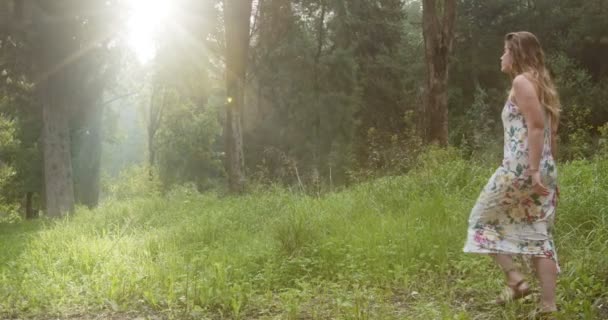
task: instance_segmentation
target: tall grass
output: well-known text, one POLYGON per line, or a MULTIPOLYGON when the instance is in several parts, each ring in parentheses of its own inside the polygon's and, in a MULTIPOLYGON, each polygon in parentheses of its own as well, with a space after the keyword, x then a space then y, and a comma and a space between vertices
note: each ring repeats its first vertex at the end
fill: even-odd
MULTIPOLYGON (((179 189, 165 196, 155 194, 123 200, 110 200, 94 211, 79 209, 75 215, 58 221, 39 221, 0 226, 0 317, 34 317, 86 315, 109 313, 137 316, 148 314, 180 319, 521 319, 534 308, 534 304, 518 303, 502 308, 486 303, 501 290, 502 276, 486 257, 461 253, 466 231, 466 220, 479 192, 494 168, 464 161, 455 150, 435 151, 423 155, 417 168, 407 175, 379 179, 319 198, 295 194, 279 188, 234 198, 179 189)), ((563 319, 606 319, 608 283, 608 160, 598 159, 570 163, 560 168, 562 195, 558 216, 557 243, 563 271, 559 281, 559 302, 563 319)))

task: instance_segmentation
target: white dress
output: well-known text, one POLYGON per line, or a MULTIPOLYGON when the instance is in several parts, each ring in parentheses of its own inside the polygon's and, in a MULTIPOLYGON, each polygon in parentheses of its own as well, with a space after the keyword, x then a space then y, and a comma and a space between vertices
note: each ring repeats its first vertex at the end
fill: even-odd
POLYGON ((502 165, 496 170, 481 193, 470 215, 468 233, 464 251, 474 253, 499 253, 549 257, 557 263, 557 257, 552 232, 558 196, 557 177, 557 168, 551 152, 551 126, 547 116, 545 123, 543 150, 539 168, 542 181, 549 191, 549 196, 539 196, 532 191, 531 178, 527 171, 529 167, 528 130, 523 115, 517 106, 508 100, 502 111, 502 120, 504 128, 504 157, 502 165))

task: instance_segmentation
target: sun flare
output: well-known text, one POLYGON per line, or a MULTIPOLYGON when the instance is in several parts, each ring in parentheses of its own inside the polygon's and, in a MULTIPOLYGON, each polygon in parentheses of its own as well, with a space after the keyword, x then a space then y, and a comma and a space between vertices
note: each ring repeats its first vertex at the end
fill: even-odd
POLYGON ((156 38, 161 28, 166 24, 167 20, 171 13, 172 9, 170 4, 171 0, 129 0, 129 10, 127 43, 134 52, 138 60, 143 64, 152 60, 156 54, 156 38))

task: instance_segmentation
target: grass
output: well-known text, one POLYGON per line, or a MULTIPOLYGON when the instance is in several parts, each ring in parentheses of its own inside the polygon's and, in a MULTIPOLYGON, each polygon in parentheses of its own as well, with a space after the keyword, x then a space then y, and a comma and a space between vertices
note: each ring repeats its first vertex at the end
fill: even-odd
MULTIPOLYGON (((407 175, 379 179, 319 198, 294 194, 280 188, 236 198, 207 194, 201 195, 184 188, 165 196, 153 195, 117 201, 107 201, 94 211, 79 209, 75 215, 58 221, 43 220, 0 225, 0 318, 93 318, 248 319, 525 319, 535 306, 532 300, 499 308, 486 303, 501 291, 502 276, 487 257, 461 254, 466 232, 466 220, 478 194, 494 169, 463 160, 454 151, 435 151, 426 155, 416 170, 407 175)), ((562 195, 558 216, 556 240, 563 272, 559 279, 558 291, 561 319, 608 319, 608 159, 568 163, 560 167, 562 195)))

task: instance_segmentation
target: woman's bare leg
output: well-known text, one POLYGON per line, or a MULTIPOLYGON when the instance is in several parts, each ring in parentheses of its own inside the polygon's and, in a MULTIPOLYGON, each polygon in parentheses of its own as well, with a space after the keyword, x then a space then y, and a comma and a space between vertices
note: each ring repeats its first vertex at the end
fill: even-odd
POLYGON ((539 279, 541 290, 541 311, 557 311, 556 302, 556 292, 557 270, 557 266, 554 260, 544 257, 534 257, 533 259, 538 279, 539 279))
POLYGON ((500 267, 504 272, 507 279, 507 284, 512 287, 516 286, 519 283, 524 279, 524 276, 518 271, 512 258, 510 255, 500 254, 494 254, 493 257, 495 261, 500 267))

